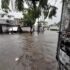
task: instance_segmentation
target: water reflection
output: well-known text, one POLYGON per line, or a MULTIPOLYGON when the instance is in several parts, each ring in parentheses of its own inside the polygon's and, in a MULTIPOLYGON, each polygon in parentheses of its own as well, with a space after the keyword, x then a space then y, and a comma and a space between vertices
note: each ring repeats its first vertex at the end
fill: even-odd
POLYGON ((39 36, 37 33, 35 33, 32 35, 29 34, 29 35, 24 35, 25 36, 25 43, 22 49, 23 50, 23 54, 19 58, 18 62, 16 63, 21 64, 23 66, 24 70, 54 70, 53 66, 54 67, 54 65, 56 62, 55 62, 55 59, 52 58, 52 56, 47 55, 47 58, 45 58, 45 56, 43 52, 44 50, 43 50, 44 43, 43 40, 45 40, 44 37, 42 39, 41 36, 42 36, 42 34, 39 36), (55 63, 53 64, 53 63, 55 63), (40 38, 41 38, 41 39, 40 38), (50 65, 50 66, 49 66, 50 65))

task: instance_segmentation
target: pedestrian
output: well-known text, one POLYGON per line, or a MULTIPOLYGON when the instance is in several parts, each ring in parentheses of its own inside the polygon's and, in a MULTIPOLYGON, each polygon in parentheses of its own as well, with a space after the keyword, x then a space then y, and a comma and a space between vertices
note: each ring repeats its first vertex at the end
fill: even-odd
POLYGON ((38 23, 37 33, 38 32, 39 33, 40 32, 41 24, 42 23, 38 23))
POLYGON ((30 31, 31 35, 33 31, 33 26, 31 24, 30 26, 30 31))

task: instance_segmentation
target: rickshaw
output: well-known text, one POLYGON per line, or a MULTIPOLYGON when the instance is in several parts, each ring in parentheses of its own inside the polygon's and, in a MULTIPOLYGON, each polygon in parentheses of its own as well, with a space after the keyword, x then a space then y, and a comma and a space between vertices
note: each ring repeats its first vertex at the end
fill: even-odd
POLYGON ((70 70, 70 0, 64 0, 63 2, 62 11, 61 20, 59 32, 58 41, 57 49, 56 58, 58 62, 58 67, 59 65, 58 70, 70 70))

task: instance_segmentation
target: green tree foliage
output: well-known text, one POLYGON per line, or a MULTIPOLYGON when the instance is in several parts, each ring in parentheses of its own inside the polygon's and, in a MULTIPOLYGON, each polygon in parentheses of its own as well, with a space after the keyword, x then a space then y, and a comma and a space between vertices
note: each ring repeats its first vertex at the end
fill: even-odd
POLYGON ((45 9, 47 6, 47 4, 48 0, 39 0, 39 5, 40 7, 45 9))
POLYGON ((9 1, 11 0, 1 0, 2 2, 2 6, 0 6, 4 9, 9 9, 8 5, 9 7, 9 1))
POLYGON ((40 15, 41 15, 41 12, 43 8, 43 13, 44 13, 44 19, 46 19, 47 16, 49 16, 49 18, 52 18, 52 16, 56 15, 56 7, 53 6, 51 6, 47 4, 48 0, 26 0, 29 7, 29 10, 27 10, 28 13, 26 15, 24 15, 24 20, 25 20, 25 22, 23 23, 27 24, 30 23, 32 25, 35 23, 36 18, 39 18, 40 15), (39 5, 36 4, 39 3, 39 5), (27 22, 26 22, 26 19, 27 19, 27 22), (26 18, 27 15, 28 17, 26 18), (49 11, 51 9, 51 11, 49 11), (48 14, 50 14, 48 15, 48 14), (29 22, 27 23, 27 22, 29 22), (31 2, 31 3, 30 3, 31 2), (28 18, 29 17, 29 18, 28 18))
POLYGON ((41 9, 43 9, 44 17, 45 18, 49 16, 49 18, 53 18, 51 17, 56 15, 56 12, 57 8, 53 6, 47 4, 48 2, 48 0, 29 0, 32 1, 33 6, 34 4, 34 8, 35 10, 37 8, 36 3, 37 2, 39 2, 38 8, 41 12, 41 9), (51 12, 50 10, 51 8, 51 12), (48 14, 49 14, 49 15, 48 16, 48 14))
POLYGON ((16 8, 18 11, 22 11, 24 8, 23 4, 23 0, 16 0, 15 2, 16 8))
POLYGON ((34 24, 37 17, 39 17, 39 16, 41 13, 39 9, 37 7, 35 11, 33 8, 29 8, 27 13, 22 14, 24 15, 23 21, 24 19, 24 25, 27 26, 33 26, 33 24, 34 24))

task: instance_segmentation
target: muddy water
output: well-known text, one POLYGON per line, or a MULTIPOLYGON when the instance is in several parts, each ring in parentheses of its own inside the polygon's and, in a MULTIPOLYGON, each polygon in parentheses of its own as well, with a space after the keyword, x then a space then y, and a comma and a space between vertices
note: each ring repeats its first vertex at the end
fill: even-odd
POLYGON ((38 34, 36 33, 32 34, 28 33, 20 34, 14 34, 6 35, 4 34, 5 35, 0 35, 0 70, 57 70, 57 63, 55 58, 56 54, 57 40, 57 34, 58 36, 57 32, 46 31, 46 32, 38 34))

